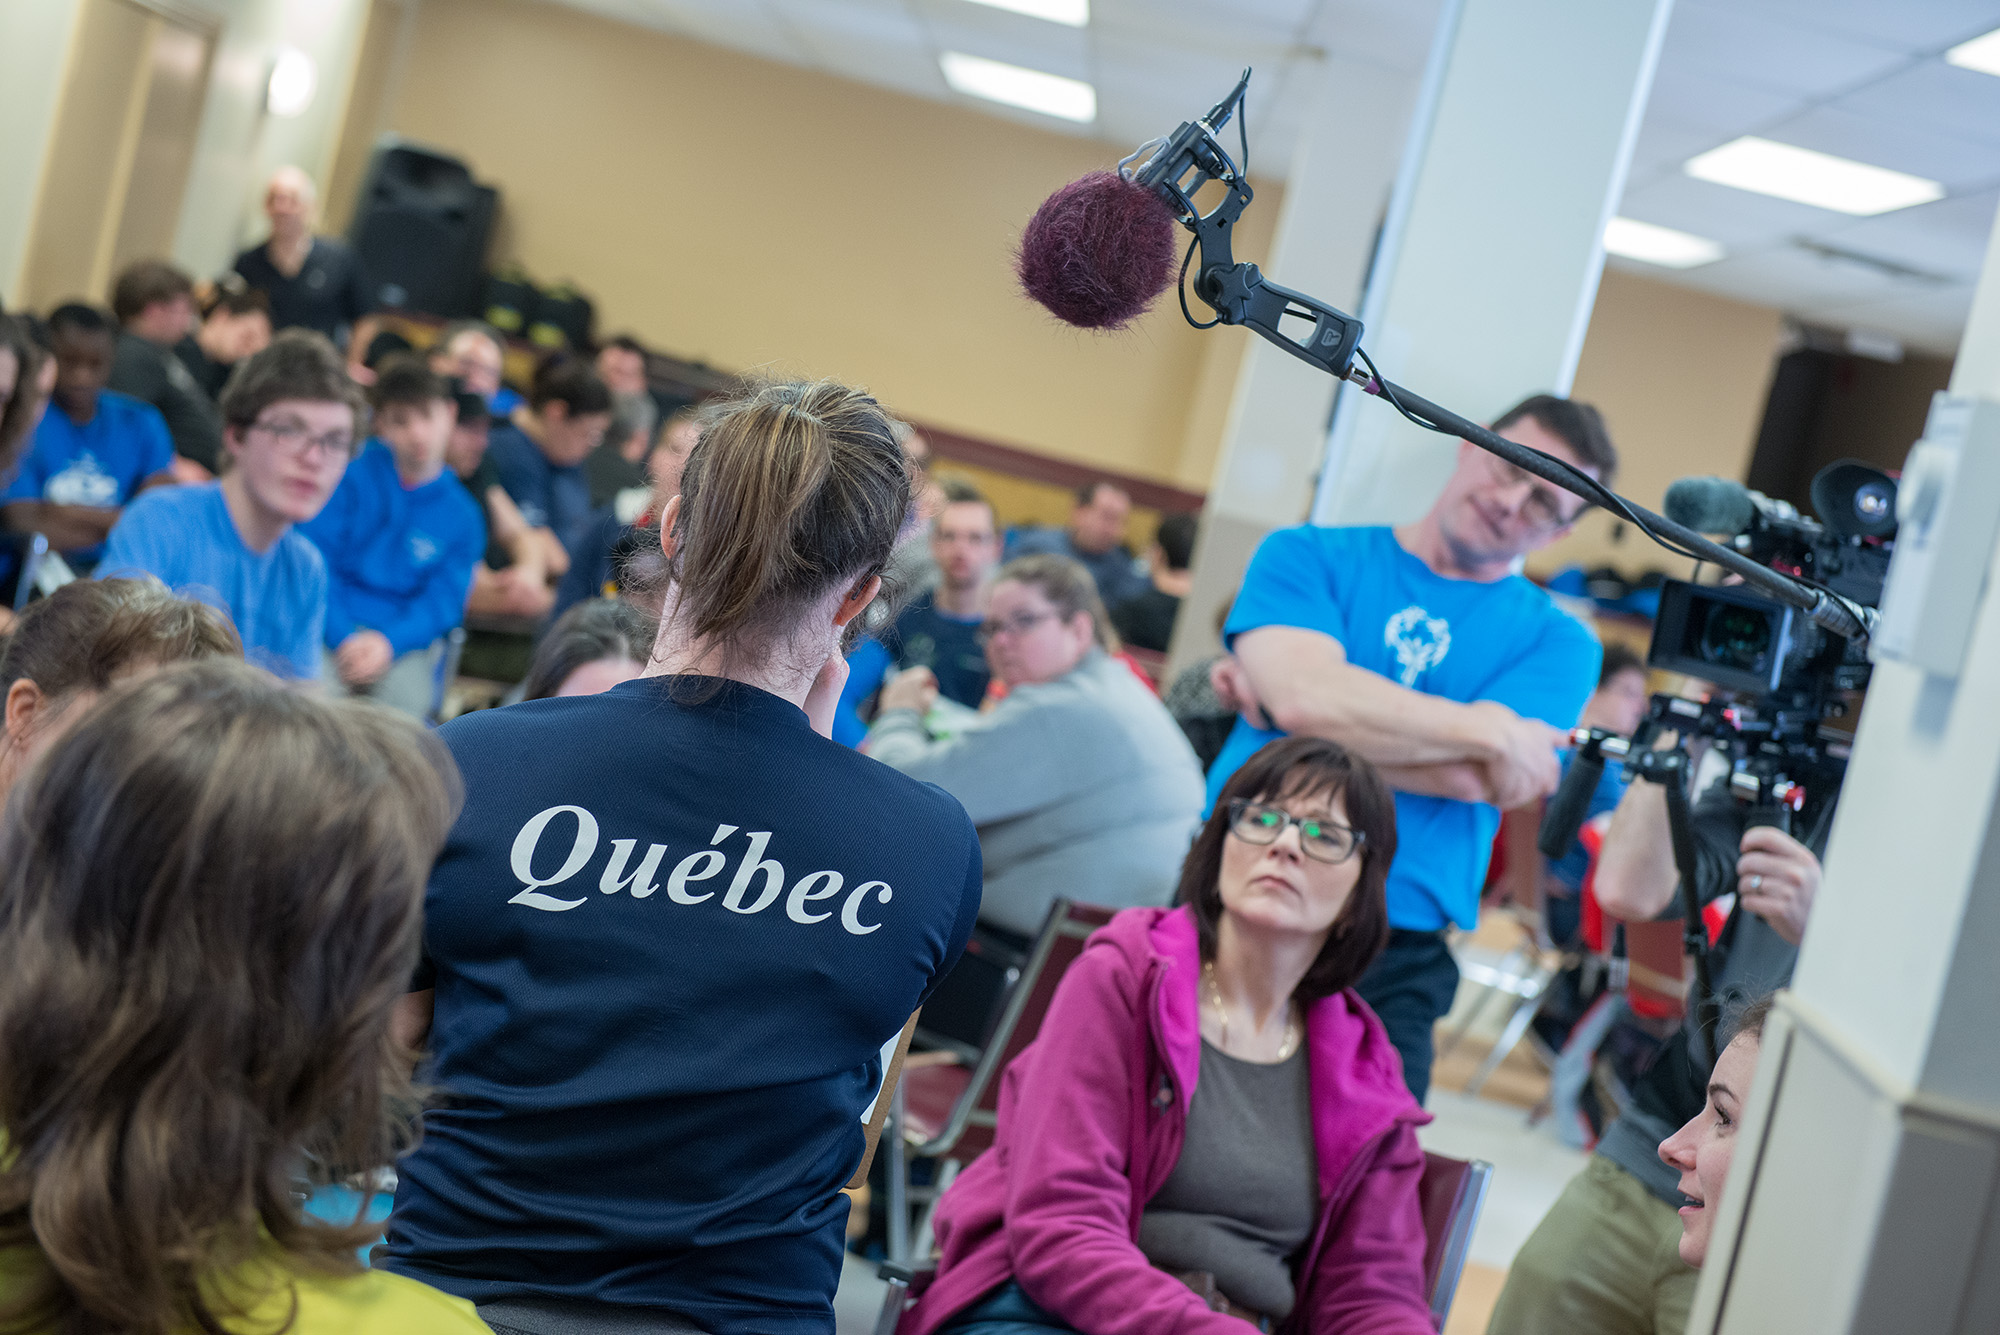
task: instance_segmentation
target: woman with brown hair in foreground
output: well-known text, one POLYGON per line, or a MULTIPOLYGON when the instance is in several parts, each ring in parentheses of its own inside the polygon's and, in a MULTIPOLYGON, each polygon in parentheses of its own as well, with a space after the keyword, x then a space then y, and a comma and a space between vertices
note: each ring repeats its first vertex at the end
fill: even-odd
POLYGON ((447 755, 419 728, 373 706, 313 699, 242 663, 214 662, 173 668, 116 691, 43 755, 12 797, 0 827, 0 1145, 0 1330, 25 1335, 235 1335, 485 1331, 468 1304, 402 1278, 361 1269, 355 1252, 376 1230, 309 1223, 298 1210, 300 1179, 370 1168, 393 1159, 412 1100, 388 1020, 417 960, 424 877, 456 810, 458 784, 447 755))

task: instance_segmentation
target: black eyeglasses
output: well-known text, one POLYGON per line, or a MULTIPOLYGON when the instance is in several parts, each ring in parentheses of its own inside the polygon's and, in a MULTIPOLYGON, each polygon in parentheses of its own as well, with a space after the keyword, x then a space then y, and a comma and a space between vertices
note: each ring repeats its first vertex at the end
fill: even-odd
POLYGON ((974 634, 977 641, 983 648, 1002 634, 1017 635, 1024 634, 1043 622, 1059 616, 1054 610, 1044 612, 1019 614, 1006 620, 989 620, 981 623, 974 634))
POLYGON ((1309 858, 1331 864, 1343 863, 1353 857, 1365 843, 1365 835, 1350 828, 1314 818, 1299 818, 1279 807, 1238 798, 1229 805, 1230 833, 1250 844, 1267 845, 1276 842, 1287 826, 1296 826, 1299 832, 1301 849, 1309 858))

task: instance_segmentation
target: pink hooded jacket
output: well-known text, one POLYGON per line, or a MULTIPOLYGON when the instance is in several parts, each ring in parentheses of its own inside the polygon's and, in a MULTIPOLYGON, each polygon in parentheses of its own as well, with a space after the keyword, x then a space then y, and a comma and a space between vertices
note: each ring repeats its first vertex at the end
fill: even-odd
MULTIPOLYGON (((995 1146, 965 1169, 939 1203, 935 1227, 943 1252, 937 1275, 899 1325, 897 1335, 928 1335, 1010 1277, 1038 1304, 1087 1335, 1245 1335, 1246 1322, 1214 1311, 1173 1276, 1151 1267, 1136 1244, 1141 1214, 1178 1162, 1200 1064, 1197 929, 1188 909, 1135 908, 1121 913, 1094 936, 1060 983, 1041 1031, 1003 1076, 995 1146)), ((1300 1267, 1294 1312, 1279 1329, 1286 1335, 1435 1335, 1422 1282, 1426 1241, 1417 1191, 1424 1161, 1414 1129, 1428 1120, 1404 1086, 1399 1059, 1376 1016, 1350 991, 1313 1002, 1307 1013, 1306 1036, 1321 1212, 1300 1267)))

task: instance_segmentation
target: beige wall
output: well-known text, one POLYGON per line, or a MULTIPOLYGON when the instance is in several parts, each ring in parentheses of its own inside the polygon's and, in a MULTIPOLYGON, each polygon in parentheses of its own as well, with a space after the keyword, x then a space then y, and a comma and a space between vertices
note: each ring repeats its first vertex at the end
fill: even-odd
MULTIPOLYGON (((630 329, 667 350, 727 368, 835 376, 866 384, 897 410, 953 431, 1198 488, 1208 483, 1242 334, 1187 329, 1172 298, 1125 335, 1096 336, 1056 326, 1015 292, 1009 258, 1019 229, 1037 203, 1068 178, 1115 163, 1118 148, 771 63, 550 5, 516 0, 427 0, 419 9, 386 124, 397 134, 459 154, 503 195, 494 261, 519 260, 541 281, 570 280, 595 297, 603 330, 630 329), (1227 373, 1220 394, 1209 361, 1219 356, 1227 373)), ((1261 191, 1238 251, 1261 258, 1277 211, 1277 190, 1261 191)))
MULTIPOLYGON (((1667 485, 1684 476, 1710 474, 1741 480, 1746 474, 1762 417, 1782 329, 1781 313, 1608 269, 1602 279, 1572 393, 1602 409, 1622 458, 1617 490, 1638 503, 1659 511, 1667 485)), ((1686 565, 1626 526, 1622 538, 1613 537, 1618 525, 1602 511, 1589 514, 1569 537, 1529 559, 1531 572, 1548 573, 1567 565, 1612 566, 1633 575, 1649 567, 1681 571, 1686 565)))

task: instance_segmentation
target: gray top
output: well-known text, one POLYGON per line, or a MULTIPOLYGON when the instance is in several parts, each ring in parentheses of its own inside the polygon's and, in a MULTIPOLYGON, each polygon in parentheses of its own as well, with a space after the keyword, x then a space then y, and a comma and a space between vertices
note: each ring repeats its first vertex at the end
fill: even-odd
POLYGON ((868 754, 919 780, 935 783, 959 800, 977 827, 985 866, 980 921, 1024 935, 1035 934, 1057 896, 1114 909, 1168 904, 1205 800, 1203 773, 1185 736, 1164 707, 1124 663, 1094 648, 1078 667, 1053 682, 1015 687, 998 706, 946 741, 931 741, 913 710, 886 711, 865 741, 868 754))
POLYGON ((1215 1276, 1218 1288, 1236 1304, 1281 1320, 1291 1312, 1295 1299, 1293 1261, 1308 1241, 1318 1215, 1316 1152, 1312 1134, 1308 1064, 1302 1048, 1282 1063, 1266 1064, 1237 1060, 1204 1041, 1183 1151, 1169 1177, 1144 1209, 1137 1243, 1152 1264, 1171 1271, 1207 1271, 1215 1276))

